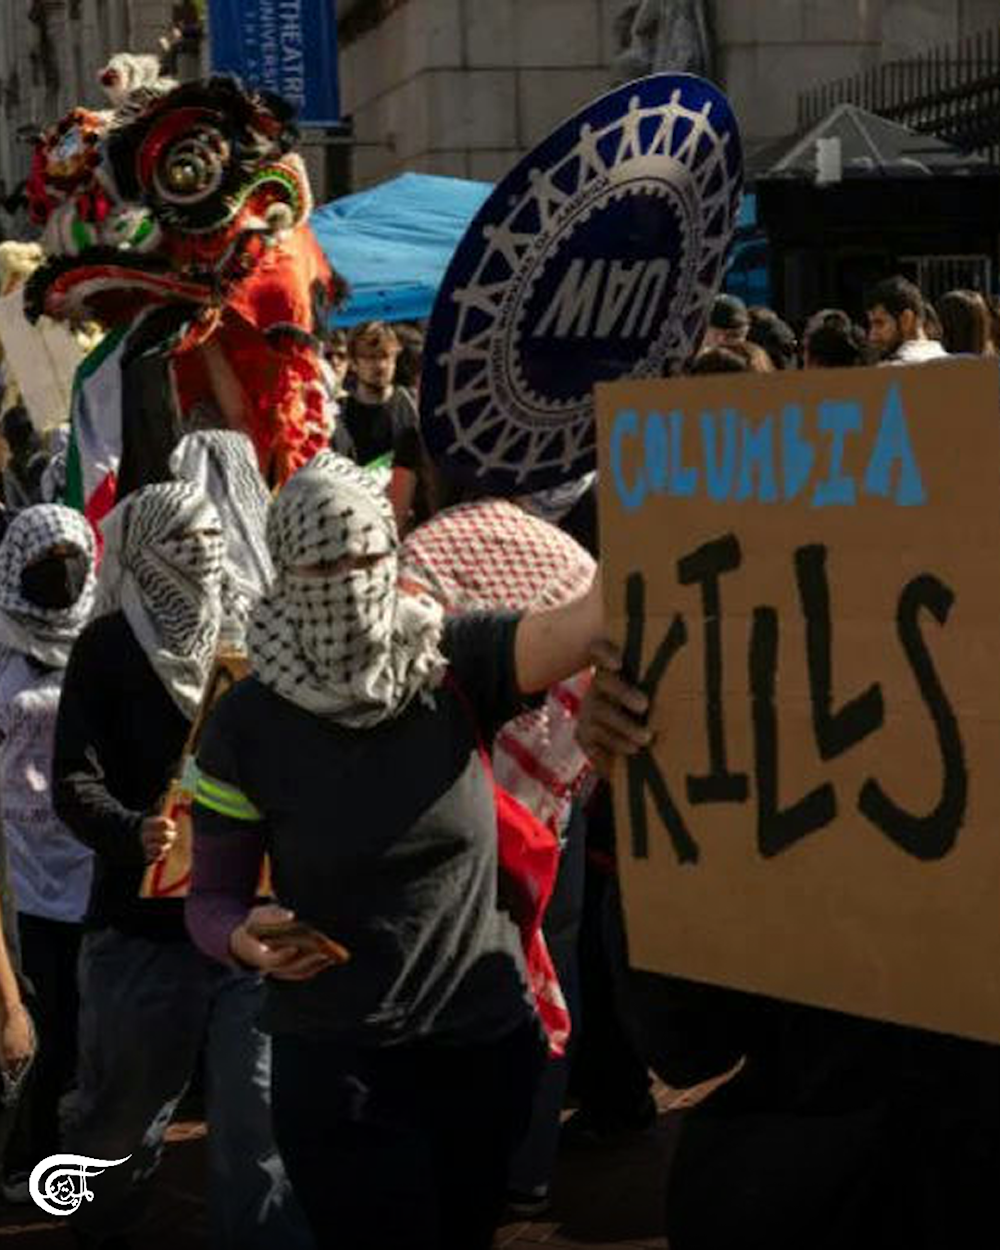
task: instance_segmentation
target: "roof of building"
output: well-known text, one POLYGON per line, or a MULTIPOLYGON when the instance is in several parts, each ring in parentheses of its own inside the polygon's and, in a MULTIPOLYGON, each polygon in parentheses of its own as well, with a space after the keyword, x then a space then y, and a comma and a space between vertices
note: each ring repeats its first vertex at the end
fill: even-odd
POLYGON ((918 132, 852 104, 841 104, 808 130, 767 145, 750 156, 747 171, 749 179, 812 178, 816 177, 818 141, 824 139, 840 139, 843 178, 955 175, 990 171, 992 167, 981 157, 964 152, 934 135, 918 132))

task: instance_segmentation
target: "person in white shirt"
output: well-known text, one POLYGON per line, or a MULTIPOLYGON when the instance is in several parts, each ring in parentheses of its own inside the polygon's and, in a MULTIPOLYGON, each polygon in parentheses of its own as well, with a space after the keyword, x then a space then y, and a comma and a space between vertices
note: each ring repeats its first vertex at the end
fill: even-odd
POLYGON ((32 506, 16 514, 0 544, 0 811, 8 850, 24 970, 34 989, 33 1008, 42 1042, 34 1074, 18 1116, 18 1129, 6 1156, 5 1196, 16 1201, 21 1182, 37 1161, 58 1150, 58 1103, 74 1075, 76 1026, 76 963, 91 884, 93 854, 70 834, 53 811, 51 777, 54 732, 62 682, 71 647, 91 612, 94 588, 94 539, 89 525, 80 513, 55 504, 32 506))
POLYGON ((868 340, 880 357, 880 363, 896 365, 922 363, 948 355, 940 343, 928 337, 925 322, 925 301, 918 287, 899 274, 881 281, 868 292, 865 302, 865 307, 868 320, 868 340))

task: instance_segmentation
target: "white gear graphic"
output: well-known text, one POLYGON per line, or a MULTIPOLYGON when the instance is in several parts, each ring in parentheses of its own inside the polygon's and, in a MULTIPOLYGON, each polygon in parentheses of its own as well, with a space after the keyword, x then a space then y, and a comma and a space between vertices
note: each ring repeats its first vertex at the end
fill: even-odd
POLYGON ((443 399, 424 420, 447 423, 449 434, 434 441, 444 455, 473 460, 478 475, 501 474, 515 485, 544 469, 568 476, 594 446, 593 400, 585 370, 578 393, 556 397, 541 395, 528 379, 519 352, 525 329, 524 320, 538 284, 557 257, 565 258, 577 230, 610 203, 640 196, 664 200, 675 217, 681 271, 671 277, 671 314, 653 329, 628 377, 659 376, 690 356, 721 280, 739 200, 741 164, 728 149, 736 134, 712 124, 713 100, 696 110, 685 106, 679 86, 664 105, 643 106, 638 95, 630 99, 628 111, 598 129, 583 123, 575 143, 550 170, 531 170, 523 196, 512 197, 502 223, 482 228, 486 246, 470 281, 452 293, 456 321, 451 347, 436 360, 443 371, 443 399))

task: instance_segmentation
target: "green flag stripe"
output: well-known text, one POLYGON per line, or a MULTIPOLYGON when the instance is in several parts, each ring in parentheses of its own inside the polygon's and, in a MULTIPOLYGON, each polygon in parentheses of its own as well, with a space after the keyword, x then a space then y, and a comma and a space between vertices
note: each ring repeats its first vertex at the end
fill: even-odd
POLYGON ((83 512, 85 504, 82 466, 78 443, 72 431, 67 451, 66 466, 66 476, 63 501, 66 506, 83 512))
POLYGON ((85 379, 95 372, 118 347, 128 331, 128 327, 119 327, 105 335, 103 339, 86 355, 77 368, 74 377, 74 389, 78 388, 85 379))

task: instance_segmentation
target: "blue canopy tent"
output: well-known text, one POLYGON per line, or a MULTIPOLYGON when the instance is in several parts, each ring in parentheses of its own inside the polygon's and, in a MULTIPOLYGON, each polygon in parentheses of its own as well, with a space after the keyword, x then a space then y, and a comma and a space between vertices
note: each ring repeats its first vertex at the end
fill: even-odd
POLYGON ((370 189, 342 197, 314 211, 311 220, 312 229, 331 264, 344 276, 352 289, 348 303, 331 318, 332 325, 348 326, 369 320, 413 320, 429 316, 439 286, 458 243, 493 187, 489 183, 413 173, 406 173, 370 189))

